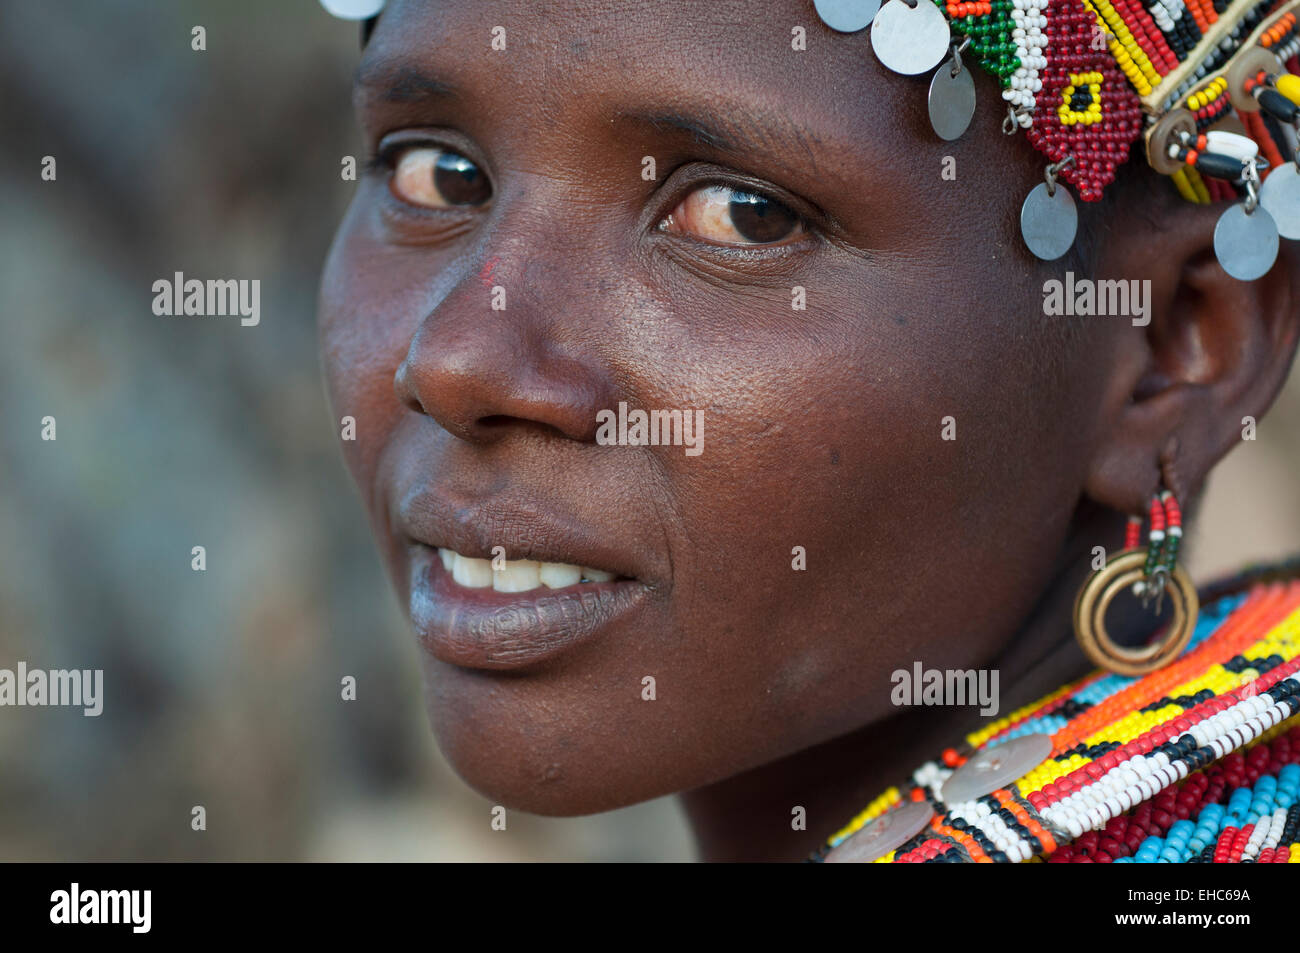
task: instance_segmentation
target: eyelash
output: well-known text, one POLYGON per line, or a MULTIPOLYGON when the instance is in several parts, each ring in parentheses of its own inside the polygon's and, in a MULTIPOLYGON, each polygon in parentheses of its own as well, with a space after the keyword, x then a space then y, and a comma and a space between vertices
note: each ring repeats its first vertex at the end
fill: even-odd
POLYGON ((829 220, 816 208, 771 186, 764 185, 747 175, 707 165, 693 172, 688 169, 679 182, 672 182, 682 165, 670 171, 663 181, 672 184, 671 190, 663 193, 663 199, 656 204, 650 228, 652 235, 664 235, 659 225, 675 208, 695 191, 713 186, 719 186, 741 193, 757 195, 785 206, 794 214, 805 232, 798 240, 788 243, 761 245, 725 244, 686 235, 670 235, 677 243, 689 243, 696 255, 709 258, 720 264, 740 266, 747 262, 758 268, 762 262, 775 266, 824 243, 827 239, 826 224, 829 220))
POLYGON ((370 174, 394 171, 396 164, 396 159, 404 151, 411 148, 432 144, 420 141, 403 140, 374 148, 364 166, 364 172, 370 174))

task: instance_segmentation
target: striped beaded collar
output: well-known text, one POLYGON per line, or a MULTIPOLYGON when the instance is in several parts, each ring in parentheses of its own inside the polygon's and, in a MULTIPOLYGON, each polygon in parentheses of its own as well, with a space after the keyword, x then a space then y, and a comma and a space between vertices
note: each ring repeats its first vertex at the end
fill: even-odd
POLYGON ((1097 671, 997 720, 917 769, 907 783, 887 789, 811 857, 813 861, 936 862, 1300 862, 1300 659, 1300 559, 1279 566, 1252 570, 1203 591, 1201 613, 1189 646, 1175 662, 1140 679, 1097 671), (979 772, 990 767, 1018 772, 1014 782, 999 782, 996 769, 987 773, 994 787, 981 786, 979 772), (945 787, 959 796, 946 802, 945 787))

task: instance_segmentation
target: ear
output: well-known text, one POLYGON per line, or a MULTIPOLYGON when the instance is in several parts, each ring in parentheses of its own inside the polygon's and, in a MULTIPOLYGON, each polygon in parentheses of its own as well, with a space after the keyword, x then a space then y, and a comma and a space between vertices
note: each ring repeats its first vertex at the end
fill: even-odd
MULTIPOLYGON (((1204 205, 1138 199, 1123 206, 1099 240, 1097 278, 1150 278, 1149 324, 1140 328, 1127 321, 1108 336, 1110 368, 1102 395, 1094 452, 1086 477, 1085 493, 1101 504, 1124 513, 1140 515, 1162 479, 1185 506, 1198 494, 1211 468, 1242 440, 1246 417, 1261 420, 1285 382, 1300 337, 1300 243, 1282 240, 1278 261, 1266 276, 1249 283, 1229 277, 1218 263, 1213 248, 1214 228, 1227 203, 1204 205)), ((1120 317, 1090 319, 1123 322, 1120 317)))

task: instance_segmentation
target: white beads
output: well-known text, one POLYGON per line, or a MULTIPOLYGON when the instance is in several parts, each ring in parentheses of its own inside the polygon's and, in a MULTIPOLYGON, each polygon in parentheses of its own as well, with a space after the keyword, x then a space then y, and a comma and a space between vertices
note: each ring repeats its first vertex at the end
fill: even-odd
POLYGON ((1262 842, 1262 849, 1272 849, 1277 847, 1284 832, 1286 819, 1288 812, 1286 808, 1277 808, 1271 816, 1268 835, 1262 842))
POLYGON ((1025 129, 1032 124, 1032 112, 1036 104, 1035 94, 1041 91, 1042 87, 1039 71, 1045 67, 1047 62, 1043 52, 1047 44, 1047 38, 1043 32, 1048 19, 1041 13, 1046 0, 1013 0, 1012 18, 1014 24, 1012 36, 1020 66, 1012 76, 1008 87, 1002 91, 1002 98, 1021 111, 1016 122, 1025 129))

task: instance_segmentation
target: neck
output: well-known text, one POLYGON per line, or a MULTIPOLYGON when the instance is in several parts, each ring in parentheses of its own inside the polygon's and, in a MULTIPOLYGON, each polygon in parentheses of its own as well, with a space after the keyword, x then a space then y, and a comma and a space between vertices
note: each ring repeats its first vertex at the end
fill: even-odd
MULTIPOLYGON (((803 861, 889 785, 909 776, 919 765, 979 727, 979 715, 954 717, 952 709, 917 707, 831 741, 717 783, 682 795, 682 803, 695 835, 701 859, 708 861, 803 861), (806 808, 806 831, 792 830, 793 806, 806 808)), ((1090 550, 1095 541, 1116 536, 1114 515, 1095 513, 1077 522, 1051 582, 1031 614, 992 665, 1000 673, 1002 713, 1012 711, 1085 674, 1090 668, 1072 638, 1071 615, 1075 596, 1089 570, 1090 550)))

